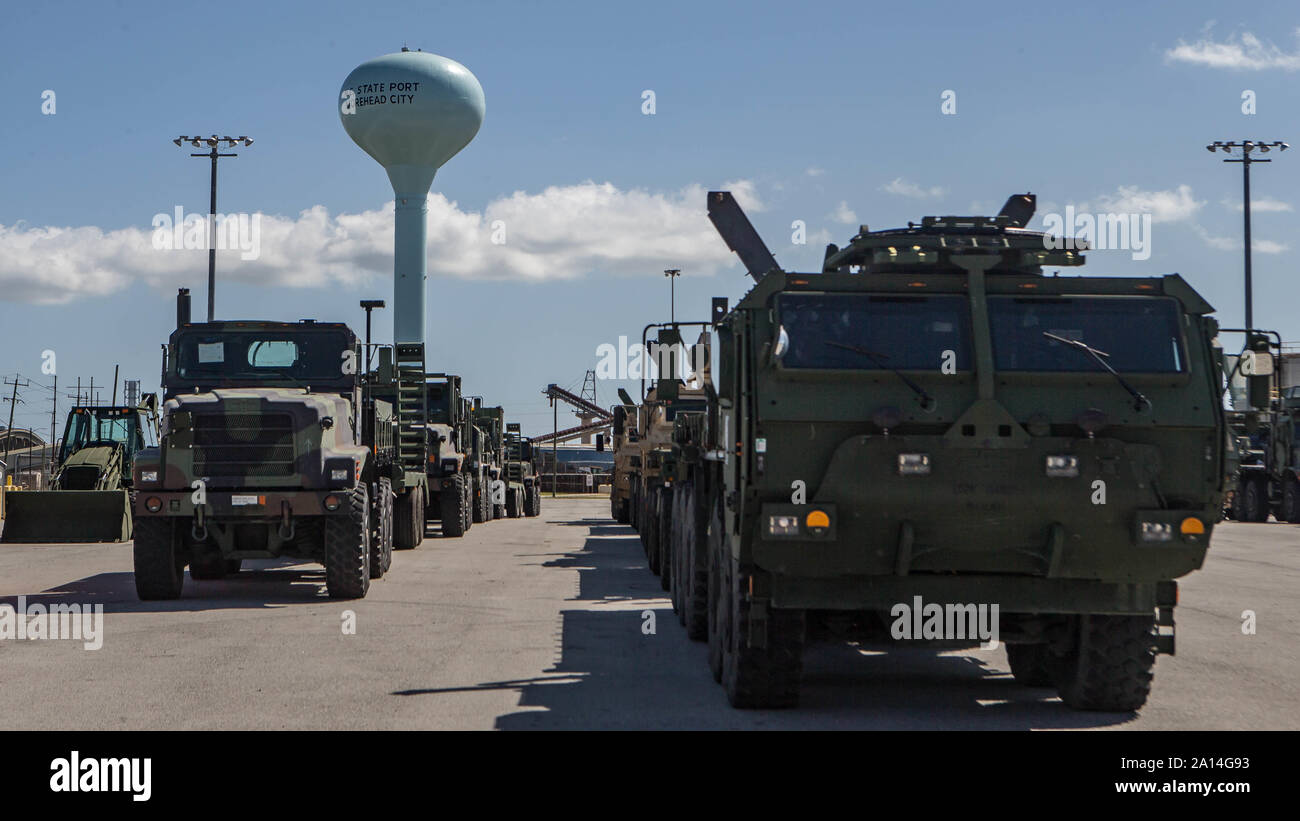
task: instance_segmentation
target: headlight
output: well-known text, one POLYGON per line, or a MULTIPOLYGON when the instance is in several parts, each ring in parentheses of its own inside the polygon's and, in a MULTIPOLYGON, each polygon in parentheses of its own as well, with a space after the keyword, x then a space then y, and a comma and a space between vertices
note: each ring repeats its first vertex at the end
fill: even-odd
POLYGON ((1048 455, 1046 459, 1046 476, 1057 478, 1073 478, 1079 476, 1079 461, 1076 455, 1048 455))
POLYGON ((1140 537, 1143 542, 1167 542, 1173 539, 1173 525, 1168 523, 1142 522, 1140 529, 1140 537))
POLYGON ((145 506, 148 511, 155 513, 159 512, 162 507, 162 501, 157 497, 148 497, 145 501, 145 506))
POLYGON ((922 453, 899 453, 898 458, 898 470, 900 475, 928 475, 931 471, 929 455, 922 453))
POLYGON ((346 481, 350 478, 349 473, 346 469, 332 469, 330 472, 330 479, 333 481, 346 481))
POLYGON ((141 482, 155 483, 158 482, 159 474, 157 470, 141 470, 141 482))
POLYGON ((776 536, 787 536, 798 535, 799 531, 799 520, 797 516, 783 515, 773 515, 768 517, 768 534, 776 536))

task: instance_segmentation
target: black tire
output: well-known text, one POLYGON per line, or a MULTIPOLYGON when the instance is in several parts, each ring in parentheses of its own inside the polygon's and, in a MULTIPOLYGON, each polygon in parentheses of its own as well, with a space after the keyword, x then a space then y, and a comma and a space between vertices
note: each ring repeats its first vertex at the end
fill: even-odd
POLYGON ((335 599, 356 599, 365 597, 370 583, 370 561, 369 504, 365 485, 359 485, 349 492, 345 511, 341 514, 326 516, 324 525, 326 581, 329 597, 335 599))
POLYGON ((520 493, 517 489, 507 488, 506 493, 506 515, 510 518, 517 518, 522 516, 520 493))
POLYGON ((643 518, 643 527, 640 534, 647 557, 648 566, 652 574, 656 576, 660 574, 658 543, 659 539, 658 530, 660 519, 658 511, 660 495, 658 488, 649 488, 646 494, 646 505, 643 518))
POLYGON ((613 518, 617 523, 624 524, 628 524, 630 520, 629 503, 627 499, 617 499, 612 501, 611 505, 612 509, 611 513, 613 518))
POLYGON ((136 517, 134 522, 133 543, 134 577, 138 597, 141 601, 172 600, 180 597, 184 583, 184 559, 178 536, 175 531, 176 520, 171 518, 136 517))
POLYGON ((723 671, 723 647, 725 623, 728 616, 723 586, 727 580, 723 562, 727 552, 724 536, 724 525, 720 503, 715 503, 711 511, 707 548, 707 578, 706 597, 708 654, 710 670, 715 681, 721 683, 723 671))
POLYGON ((1124 616, 1091 614, 1074 617, 1075 646, 1067 655, 1052 661, 1058 692, 1066 705, 1079 710, 1118 712, 1132 712, 1143 706, 1150 692, 1155 656, 1154 616, 1124 616))
POLYGON ((1269 515, 1269 509, 1266 484, 1264 480, 1252 477, 1243 481, 1241 489, 1242 499, 1242 520, 1250 522, 1267 522, 1269 515))
POLYGON ((439 494, 439 504, 442 528, 442 536, 447 537, 460 537, 464 535, 465 529, 465 497, 462 475, 453 476, 452 487, 444 487, 439 494))
POLYGON ((629 495, 627 511, 628 513, 628 523, 634 531, 639 531, 640 527, 639 513, 640 499, 636 477, 630 477, 629 482, 629 495))
POLYGON ((708 495, 693 483, 684 503, 684 518, 686 525, 683 535, 683 559, 679 565, 682 569, 682 596, 683 620, 688 637, 694 641, 705 641, 708 634, 707 592, 708 578, 708 495))
POLYGON ((657 528, 658 540, 660 585, 662 590, 670 591, 672 582, 673 558, 672 525, 674 517, 673 505, 675 497, 673 488, 660 488, 659 519, 657 528))
POLYGON ((385 477, 377 482, 376 497, 371 507, 370 530, 371 535, 370 554, 370 570, 371 578, 381 578, 391 566, 393 543, 393 507, 391 481, 385 477))
POLYGON ((764 647, 749 647, 747 641, 750 631, 751 603, 742 585, 744 575, 734 561, 726 560, 726 581, 723 592, 728 601, 728 616, 723 632, 722 684, 732 707, 743 709, 782 709, 798 706, 806 616, 803 611, 769 609, 767 615, 767 635, 764 647))
POLYGON ((529 489, 530 499, 530 511, 528 515, 534 517, 539 517, 541 513, 541 495, 540 488, 535 484, 529 489))
POLYGON ((473 482, 472 523, 482 523, 486 520, 482 503, 485 492, 484 483, 476 478, 473 482))
POLYGON ((490 521, 494 518, 493 513, 490 494, 491 488, 490 480, 485 483, 481 497, 482 518, 484 522, 490 521))
POLYGON ((225 571, 227 576, 236 575, 242 570, 242 559, 235 558, 225 560, 225 571))
POLYGON ((1054 683, 1051 668, 1050 652, 1046 644, 1008 644, 1006 650, 1009 667, 1016 682, 1026 687, 1051 687, 1054 683))
POLYGON ((1290 523, 1300 523, 1300 480, 1290 475, 1284 482, 1282 500, 1279 518, 1290 523))
POLYGON ((464 532, 468 532, 472 528, 473 520, 473 478, 463 479, 463 488, 464 496, 462 508, 462 516, 464 532))
POLYGON ((679 624, 685 625, 681 580, 683 576, 681 564, 684 520, 681 514, 682 506, 682 485, 676 484, 670 489, 671 509, 671 517, 669 525, 669 538, 670 546, 669 555, 672 565, 669 581, 670 602, 679 624))
POLYGON ((423 541, 424 522, 423 496, 420 488, 414 487, 397 497, 394 503, 394 548, 400 550, 413 549, 423 541))

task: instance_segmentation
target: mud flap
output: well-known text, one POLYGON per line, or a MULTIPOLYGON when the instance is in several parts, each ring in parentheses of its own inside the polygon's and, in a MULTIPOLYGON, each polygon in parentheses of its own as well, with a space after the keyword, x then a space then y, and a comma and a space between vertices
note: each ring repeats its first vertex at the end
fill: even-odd
POLYGON ((130 540, 132 535, 129 493, 124 489, 109 491, 27 491, 6 493, 4 526, 0 536, 0 542, 10 543, 119 542, 130 540))

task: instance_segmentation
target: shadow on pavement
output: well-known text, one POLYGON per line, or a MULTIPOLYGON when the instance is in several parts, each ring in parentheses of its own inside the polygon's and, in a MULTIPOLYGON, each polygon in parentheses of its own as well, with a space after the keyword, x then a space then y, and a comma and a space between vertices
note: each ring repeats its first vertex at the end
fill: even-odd
MULTIPOLYGON (((310 563, 287 559, 273 560, 245 560, 244 569, 235 576, 223 580, 194 581, 187 572, 181 598, 176 600, 144 602, 137 599, 133 572, 100 573, 41 591, 24 594, 26 606, 62 604, 103 605, 105 613, 198 611, 238 608, 242 609, 318 602, 325 599, 324 568, 310 563)), ((18 595, 0 596, 0 604, 18 608, 18 595)))
MULTIPOLYGON (((543 565, 579 572, 579 592, 562 613, 562 650, 559 662, 542 677, 523 681, 493 682, 453 690, 520 689, 520 711, 497 719, 498 729, 1009 729, 1098 727, 1125 723, 1133 714, 1078 713, 1064 706, 1051 690, 1020 687, 1004 669, 995 669, 966 651, 947 651, 882 644, 858 646, 845 642, 812 645, 806 650, 801 707, 786 711, 740 711, 732 709, 708 670, 706 645, 688 640, 655 577, 649 573, 637 536, 629 527, 585 521, 593 533, 581 547, 543 565), (654 633, 642 632, 653 618, 654 633)), ((442 690, 409 690, 402 696, 446 692, 442 690)), ((1005 656, 998 652, 996 664, 1005 669, 1005 656)))

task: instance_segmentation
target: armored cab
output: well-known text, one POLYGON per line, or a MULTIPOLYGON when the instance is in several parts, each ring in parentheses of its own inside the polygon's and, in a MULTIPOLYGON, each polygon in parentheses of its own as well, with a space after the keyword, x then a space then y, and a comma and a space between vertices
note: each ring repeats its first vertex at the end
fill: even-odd
POLYGON ((1148 277, 1062 276, 1058 270, 1082 264, 1084 245, 1024 229, 1034 207, 1033 195, 1014 196, 994 217, 929 217, 899 230, 861 231, 844 247, 828 246, 821 273, 781 271, 728 192, 709 193, 709 216, 757 281, 755 287, 716 323, 719 369, 709 401, 708 480, 693 502, 706 511, 704 574, 710 665, 735 707, 791 706, 797 702, 805 632, 829 619, 883 629, 891 638, 1001 639, 1017 681, 1055 687, 1067 704, 1081 709, 1134 710, 1146 702, 1157 652, 1172 653, 1176 579, 1202 566, 1225 490, 1225 424, 1212 309, 1178 274, 1148 277), (913 635, 911 611, 927 616, 925 635, 913 635), (931 632, 934 608, 949 617, 931 632))

